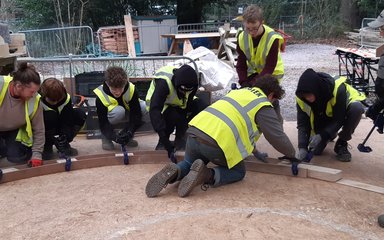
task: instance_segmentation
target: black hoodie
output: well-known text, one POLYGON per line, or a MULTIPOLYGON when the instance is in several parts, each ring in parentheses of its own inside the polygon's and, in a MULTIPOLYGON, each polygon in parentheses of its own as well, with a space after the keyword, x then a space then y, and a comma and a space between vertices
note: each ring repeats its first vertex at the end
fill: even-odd
MULTIPOLYGON (((316 134, 320 134, 323 140, 329 140, 337 135, 338 131, 342 126, 346 116, 347 104, 347 97, 345 85, 341 85, 338 90, 336 102, 335 106, 333 108, 333 116, 329 118, 326 114, 326 108, 328 101, 332 99, 335 82, 334 78, 328 74, 314 71, 313 69, 307 69, 302 75, 299 80, 296 92, 296 96, 308 104, 311 108, 314 114, 314 129, 316 134), (310 93, 314 94, 316 98, 315 102, 311 103, 307 102, 303 97, 303 93, 310 93)), ((307 114, 301 110, 301 109, 297 104, 297 116, 298 142, 299 148, 307 148, 311 129, 310 120, 307 114)))

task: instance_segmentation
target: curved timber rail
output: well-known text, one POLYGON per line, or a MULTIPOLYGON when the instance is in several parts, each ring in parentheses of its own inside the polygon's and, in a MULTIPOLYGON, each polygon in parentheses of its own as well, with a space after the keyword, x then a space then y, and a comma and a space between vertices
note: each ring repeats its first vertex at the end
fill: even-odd
MULTIPOLYGON (((299 164, 299 172, 297 176, 293 176, 291 170, 291 165, 274 158, 268 158, 268 163, 257 161, 253 156, 246 159, 245 163, 247 171, 273 174, 304 178, 311 178, 330 182, 334 182, 345 185, 374 192, 384 194, 384 188, 346 179, 342 179, 342 171, 337 169, 330 168, 307 164, 299 164)), ((3 173, 0 183, 10 182, 28 178, 58 173, 65 172, 65 159, 44 161, 44 165, 38 167, 30 168, 25 165, 18 165, 1 169, 3 173)), ((85 155, 72 158, 71 171, 76 170, 100 167, 120 165, 124 165, 123 153, 107 153, 109 154, 85 155)), ((129 152, 129 165, 136 164, 164 164, 169 162, 166 151, 162 150, 158 151, 137 151, 129 152)), ((178 152, 176 156, 180 161, 184 156, 184 152, 178 152)))

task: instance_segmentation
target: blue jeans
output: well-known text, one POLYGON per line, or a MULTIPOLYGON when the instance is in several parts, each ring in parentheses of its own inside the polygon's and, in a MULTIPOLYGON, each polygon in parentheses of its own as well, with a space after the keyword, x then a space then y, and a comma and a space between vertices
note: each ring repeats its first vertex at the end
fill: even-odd
POLYGON ((30 147, 27 147, 21 143, 15 140, 18 132, 18 129, 12 131, 0 132, 0 155, 5 156, 6 156, 9 162, 20 164, 26 163, 31 157, 32 155, 32 151, 30 147))
POLYGON ((192 164, 195 160, 199 159, 203 160, 206 165, 211 162, 217 165, 217 166, 213 168, 215 173, 214 178, 215 181, 213 186, 218 186, 227 184, 235 182, 242 180, 245 176, 246 171, 244 162, 242 161, 230 169, 228 167, 226 159, 224 154, 222 150, 218 147, 214 147, 200 142, 194 137, 188 136, 186 144, 186 148, 184 160, 176 164, 180 171, 179 180, 186 176, 189 172, 192 164))

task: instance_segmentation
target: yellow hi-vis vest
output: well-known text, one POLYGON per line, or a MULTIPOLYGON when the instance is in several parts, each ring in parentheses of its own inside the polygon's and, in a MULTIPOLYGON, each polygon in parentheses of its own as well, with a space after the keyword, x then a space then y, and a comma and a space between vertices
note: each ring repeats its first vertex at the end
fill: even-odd
MULTIPOLYGON (((336 76, 338 77, 334 77, 335 81, 335 85, 333 91, 333 97, 327 102, 326 111, 326 116, 331 117, 333 117, 333 107, 334 107, 336 103, 338 90, 341 85, 344 84, 346 88, 347 102, 347 106, 345 107, 348 107, 350 103, 358 101, 362 101, 366 99, 365 95, 346 83, 346 77, 342 77, 336 76)), ((305 102, 296 96, 296 99, 297 103, 302 111, 306 113, 310 119, 311 129, 311 136, 315 135, 316 134, 314 130, 314 114, 310 106, 305 102)))
MULTIPOLYGON (((103 85, 101 85, 92 91, 98 96, 100 100, 103 104, 108 110, 108 112, 112 111, 117 105, 118 107, 118 102, 114 97, 110 96, 104 92, 103 87, 103 85)), ((123 95, 122 97, 124 106, 128 111, 129 109, 129 105, 128 105, 132 98, 134 93, 135 87, 135 85, 130 82, 128 82, 129 85, 127 90, 123 95)))
POLYGON ((151 99, 154 91, 155 89, 155 79, 164 79, 167 83, 169 89, 169 93, 164 104, 164 106, 162 112, 166 110, 168 106, 176 106, 182 108, 180 109, 185 109, 187 105, 187 103, 188 97, 191 92, 186 92, 184 99, 179 99, 177 93, 177 92, 172 83, 173 71, 176 68, 172 66, 165 66, 161 68, 155 73, 155 74, 154 78, 151 83, 146 96, 146 107, 147 111, 149 111, 151 99))
MULTIPOLYGON (((33 135, 31 121, 36 113, 38 108, 40 98, 40 94, 37 94, 34 96, 26 102, 25 107, 25 115, 26 125, 22 127, 20 127, 18 133, 15 140, 20 142, 24 145, 28 147, 31 147, 33 143, 33 135)), ((5 97, 6 92, 8 89, 10 81, 11 82, 13 78, 9 76, 0 76, 0 107, 5 97)))
POLYGON ((253 87, 255 88, 245 88, 232 91, 222 98, 214 103, 194 117, 189 123, 189 125, 196 127, 215 140, 224 153, 227 161, 228 167, 231 168, 251 154, 258 139, 262 134, 258 129, 258 127, 255 122, 256 113, 264 106, 272 106, 272 105, 264 93, 259 88, 253 87))
MULTIPOLYGON (((244 53, 246 57, 247 61, 247 77, 255 73, 260 73, 264 68, 266 63, 266 59, 268 55, 273 42, 277 39, 279 40, 279 49, 284 42, 284 40, 282 36, 274 31, 273 29, 263 24, 265 31, 257 47, 254 47, 252 37, 246 31, 240 32, 238 39, 238 43, 240 48, 244 53)), ((284 66, 281 58, 281 54, 279 50, 278 55, 278 57, 276 66, 272 75, 278 79, 280 83, 284 74, 284 66)))
MULTIPOLYGON (((66 101, 62 104, 59 106, 58 107, 58 113, 60 114, 64 107, 69 103, 71 99, 69 94, 67 93, 66 101)), ((55 111, 55 110, 46 105, 43 101, 41 101, 41 105, 42 105, 44 111, 55 111)))

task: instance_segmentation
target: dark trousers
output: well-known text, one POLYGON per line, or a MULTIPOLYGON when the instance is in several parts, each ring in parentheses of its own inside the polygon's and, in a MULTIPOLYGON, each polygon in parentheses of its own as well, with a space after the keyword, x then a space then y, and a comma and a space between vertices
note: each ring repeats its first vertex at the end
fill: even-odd
POLYGON ((8 161, 14 163, 25 163, 30 159, 32 155, 32 151, 31 148, 26 146, 19 142, 15 140, 18 132, 18 128, 17 130, 10 131, 0 132, 0 155, 3 157, 7 157, 8 161))
POLYGON ((163 116, 166 123, 166 134, 169 138, 170 134, 176 129, 176 138, 185 138, 185 134, 188 127, 188 122, 200 112, 206 108, 209 104, 199 98, 195 98, 192 102, 189 109, 182 109, 178 107, 173 107, 169 106, 163 113, 163 116))
MULTIPOLYGON (((337 132, 331 134, 331 138, 335 138, 338 133, 339 138, 337 139, 344 141, 348 141, 352 139, 352 134, 353 134, 361 119, 362 114, 364 113, 364 109, 363 105, 359 102, 353 102, 348 106, 347 110, 346 115, 341 131, 337 133, 337 132)), ((320 155, 323 151, 330 140, 331 139, 326 139, 328 140, 322 140, 318 147, 313 151, 315 155, 320 155)))
POLYGON ((53 111, 44 111, 45 135, 46 139, 45 146, 52 146, 54 143, 54 135, 65 135, 67 139, 68 143, 73 141, 74 138, 83 126, 85 122, 86 116, 85 112, 81 109, 78 108, 74 108, 72 117, 73 121, 73 125, 65 124, 63 120, 60 117, 60 115, 53 111))

